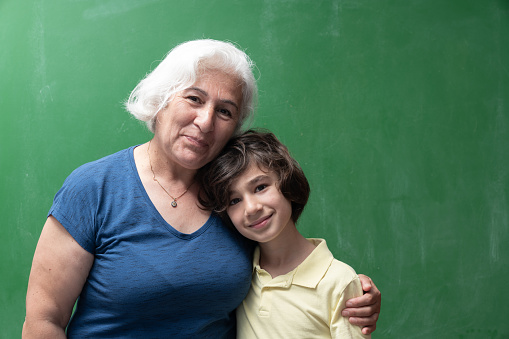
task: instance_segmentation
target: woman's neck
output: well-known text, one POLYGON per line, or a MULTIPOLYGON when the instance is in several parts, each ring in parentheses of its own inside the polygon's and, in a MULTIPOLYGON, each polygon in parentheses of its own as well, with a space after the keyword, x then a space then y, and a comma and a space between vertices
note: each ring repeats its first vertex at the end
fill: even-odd
POLYGON ((155 166, 152 147, 155 145, 151 143, 150 152, 150 160, 148 154, 148 143, 135 147, 134 152, 134 158, 136 166, 140 179, 147 194, 154 206, 165 221, 175 229, 181 233, 190 234, 202 227, 209 217, 211 213, 203 210, 198 207, 197 197, 199 190, 198 183, 194 182, 195 170, 171 170, 162 166, 155 166), (157 181, 153 179, 155 173, 157 181))
POLYGON ((165 152, 158 147, 157 141, 155 138, 147 143, 139 147, 139 155, 145 158, 144 162, 147 166, 150 175, 158 180, 164 185, 175 187, 182 186, 187 187, 193 183, 197 171, 185 168, 172 161, 165 154, 165 152))

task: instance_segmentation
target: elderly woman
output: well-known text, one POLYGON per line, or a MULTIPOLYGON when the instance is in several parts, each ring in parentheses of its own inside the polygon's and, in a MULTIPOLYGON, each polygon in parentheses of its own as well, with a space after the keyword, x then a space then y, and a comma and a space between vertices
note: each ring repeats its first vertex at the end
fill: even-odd
MULTIPOLYGON (((197 198, 200 187, 195 181, 196 171, 215 157, 253 112, 257 91, 250 58, 230 43, 211 40, 196 40, 178 45, 134 90, 125 106, 137 118, 145 122, 155 136, 147 143, 129 148, 78 168, 66 180, 56 195, 36 248, 29 280, 26 304, 27 311, 23 331, 23 338, 56 338, 75 337, 107 338, 114 337, 207 337, 222 338, 235 336, 235 310, 249 291, 253 246, 223 225, 217 216, 198 207, 197 198), (76 310, 71 317, 76 302, 76 310)), ((367 327, 366 332, 374 330, 380 306, 380 294, 369 278, 363 276, 366 294, 355 300, 351 315, 358 315, 351 321, 367 327)))

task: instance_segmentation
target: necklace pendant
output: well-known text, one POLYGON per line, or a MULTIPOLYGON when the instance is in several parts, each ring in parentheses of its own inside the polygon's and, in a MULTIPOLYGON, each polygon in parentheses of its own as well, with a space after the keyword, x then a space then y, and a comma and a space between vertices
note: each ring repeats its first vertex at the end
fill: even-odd
POLYGON ((174 209, 175 208, 177 207, 177 203, 175 198, 171 203, 171 205, 174 209))

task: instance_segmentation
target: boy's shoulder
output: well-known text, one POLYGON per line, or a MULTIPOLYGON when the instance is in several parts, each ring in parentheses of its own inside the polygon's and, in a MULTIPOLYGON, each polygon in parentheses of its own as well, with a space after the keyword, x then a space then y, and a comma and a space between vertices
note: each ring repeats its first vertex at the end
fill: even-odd
POLYGON ((316 245, 315 252, 315 258, 321 260, 323 263, 328 262, 329 264, 321 280, 320 284, 322 287, 329 286, 333 288, 342 290, 354 280, 358 279, 357 273, 355 271, 351 266, 335 258, 328 248, 325 239, 307 239, 316 245))
POLYGON ((329 268, 318 286, 318 289, 327 294, 339 298, 342 296, 348 299, 354 297, 362 296, 362 290, 360 281, 358 276, 354 269, 349 265, 336 259, 333 259, 329 268))
POLYGON ((349 281, 349 282, 354 279, 358 277, 356 271, 349 265, 339 260, 334 258, 328 271, 328 275, 329 274, 336 276, 340 276, 349 281))

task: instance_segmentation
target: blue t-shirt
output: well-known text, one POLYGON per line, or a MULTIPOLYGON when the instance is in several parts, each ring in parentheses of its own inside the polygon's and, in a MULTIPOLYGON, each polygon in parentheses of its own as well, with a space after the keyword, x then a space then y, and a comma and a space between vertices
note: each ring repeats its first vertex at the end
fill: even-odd
POLYGON ((235 310, 249 291, 252 268, 252 246, 239 235, 229 230, 214 213, 198 231, 191 234, 180 233, 164 220, 148 197, 137 172, 132 147, 80 167, 73 172, 56 195, 49 214, 54 216, 83 248, 95 256, 94 262, 67 330, 68 337, 107 338, 188 338, 201 337, 222 338, 235 336, 235 310))

